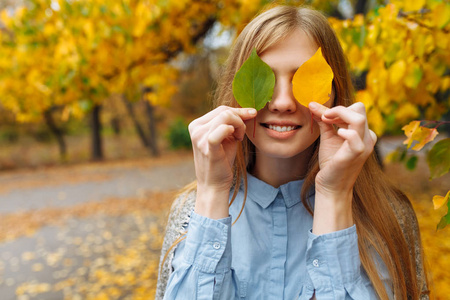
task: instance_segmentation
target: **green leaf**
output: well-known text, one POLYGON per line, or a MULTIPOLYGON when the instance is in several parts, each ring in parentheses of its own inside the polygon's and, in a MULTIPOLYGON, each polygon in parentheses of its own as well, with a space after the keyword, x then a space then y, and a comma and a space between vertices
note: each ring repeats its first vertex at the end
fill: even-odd
POLYGON ((423 75, 423 73, 422 69, 418 66, 414 66, 413 70, 405 77, 404 81, 406 86, 407 86, 414 89, 417 87, 422 79, 423 75))
POLYGON ((405 148, 400 154, 399 159, 398 161, 400 162, 404 161, 407 155, 407 151, 405 148))
POLYGON ((417 160, 418 160, 417 156, 413 156, 411 157, 407 160, 406 165, 407 169, 412 170, 414 170, 417 164, 417 160))
POLYGON ((430 179, 435 179, 433 178, 439 177, 449 172, 450 168, 450 138, 446 138, 436 143, 428 153, 427 157, 427 161, 430 169, 430 179))
POLYGON ((443 216, 437 226, 436 230, 442 229, 446 227, 446 226, 450 224, 450 201, 447 202, 447 207, 448 209, 447 214, 443 216))
POLYGON ((241 107, 250 107, 260 111, 272 98, 275 82, 275 76, 271 68, 266 63, 261 60, 254 49, 248 59, 244 63, 235 75, 232 85, 233 93, 236 100, 241 107))

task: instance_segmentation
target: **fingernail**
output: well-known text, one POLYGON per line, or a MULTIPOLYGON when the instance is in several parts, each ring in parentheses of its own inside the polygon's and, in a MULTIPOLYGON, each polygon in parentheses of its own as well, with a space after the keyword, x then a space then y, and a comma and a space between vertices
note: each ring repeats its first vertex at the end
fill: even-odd
POLYGON ((317 109, 318 108, 318 104, 315 102, 310 102, 309 104, 309 108, 313 109, 317 109))
POLYGON ((249 109, 247 110, 248 114, 252 115, 256 115, 257 112, 256 109, 249 109))

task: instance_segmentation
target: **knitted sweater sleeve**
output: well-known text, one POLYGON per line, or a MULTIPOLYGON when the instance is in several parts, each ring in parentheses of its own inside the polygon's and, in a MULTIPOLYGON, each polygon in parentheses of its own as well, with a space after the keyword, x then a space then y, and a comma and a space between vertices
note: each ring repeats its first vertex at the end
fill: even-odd
POLYGON ((403 201, 393 205, 393 208, 402 230, 407 243, 410 245, 409 249, 411 257, 415 260, 417 281, 421 290, 420 300, 430 300, 429 295, 430 291, 428 287, 427 276, 427 272, 425 268, 423 249, 421 245, 421 239, 418 220, 411 203, 405 195, 403 195, 403 201))
POLYGON ((167 283, 172 270, 171 263, 173 259, 173 255, 176 248, 175 242, 184 235, 190 218, 189 214, 193 210, 195 203, 195 192, 182 194, 175 199, 172 205, 169 216, 164 240, 162 247, 160 260, 157 286, 156 291, 155 300, 163 300, 167 283))

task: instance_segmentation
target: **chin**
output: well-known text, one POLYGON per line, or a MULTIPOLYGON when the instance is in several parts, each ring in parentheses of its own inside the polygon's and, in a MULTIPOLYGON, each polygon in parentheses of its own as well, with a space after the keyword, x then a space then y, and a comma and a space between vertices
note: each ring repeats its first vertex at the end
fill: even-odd
POLYGON ((314 142, 313 140, 312 143, 310 143, 303 145, 296 146, 292 145, 273 145, 273 147, 260 147, 256 146, 257 150, 256 151, 260 154, 272 158, 287 159, 296 158, 302 155, 310 155, 312 147, 311 147, 314 142))

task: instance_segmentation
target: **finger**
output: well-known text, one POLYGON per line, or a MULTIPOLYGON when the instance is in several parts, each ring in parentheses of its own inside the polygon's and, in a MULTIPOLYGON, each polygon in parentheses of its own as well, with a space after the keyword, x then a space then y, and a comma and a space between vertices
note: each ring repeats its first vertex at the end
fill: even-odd
POLYGON ((240 140, 242 140, 245 134, 245 131, 246 127, 244 122, 242 118, 234 112, 230 110, 226 110, 228 111, 224 111, 215 117, 210 123, 210 124, 204 126, 209 126, 209 131, 211 132, 216 128, 222 124, 231 125, 235 128, 235 137, 240 140))
POLYGON ((348 107, 350 109, 363 115, 366 115, 366 111, 365 106, 362 102, 357 102, 348 107))
MULTIPOLYGON (((330 123, 330 120, 339 118, 344 122, 348 124, 350 129, 354 129, 357 131, 361 138, 364 136, 364 132, 368 129, 367 124, 367 120, 366 116, 360 113, 348 108, 342 106, 338 106, 330 109, 324 112, 323 118, 324 122, 330 123)), ((342 123, 337 123, 338 125, 342 123)))
MULTIPOLYGON (((356 112, 364 116, 366 116, 366 110, 364 104, 361 102, 357 102, 347 107, 347 108, 356 112)), ((336 126, 347 128, 347 126, 343 126, 342 124, 346 124, 345 120, 344 122, 340 117, 333 118, 327 117, 325 117, 324 121, 328 123, 338 125, 336 126)))
POLYGON ((377 135, 374 133, 375 132, 369 129, 369 133, 371 138, 373 142, 374 145, 377 141, 377 135))
POLYGON ((366 148, 366 146, 363 141, 355 130, 349 129, 339 128, 337 132, 338 135, 346 140, 352 152, 352 154, 357 156, 360 155, 365 152, 366 148))
POLYGON ((329 108, 316 102, 310 102, 309 104, 309 108, 312 114, 313 119, 316 121, 319 126, 319 127, 321 138, 325 138, 326 134, 330 133, 334 134, 334 127, 330 124, 323 122, 322 117, 324 112, 329 109, 329 108))
POLYGON ((316 117, 320 119, 321 117, 325 112, 325 111, 329 110, 329 108, 316 102, 310 102, 308 107, 315 118, 316 120, 316 117))
POLYGON ((208 123, 222 113, 226 111, 231 111, 237 115, 241 117, 241 119, 245 120, 250 119, 256 116, 257 112, 256 109, 252 108, 237 108, 225 106, 220 106, 215 109, 209 112, 203 116, 193 121, 194 125, 200 125, 208 123))
POLYGON ((224 140, 228 137, 232 135, 235 130, 235 129, 232 125, 222 124, 217 127, 209 134, 208 138, 208 142, 210 146, 215 147, 220 146, 224 140))

